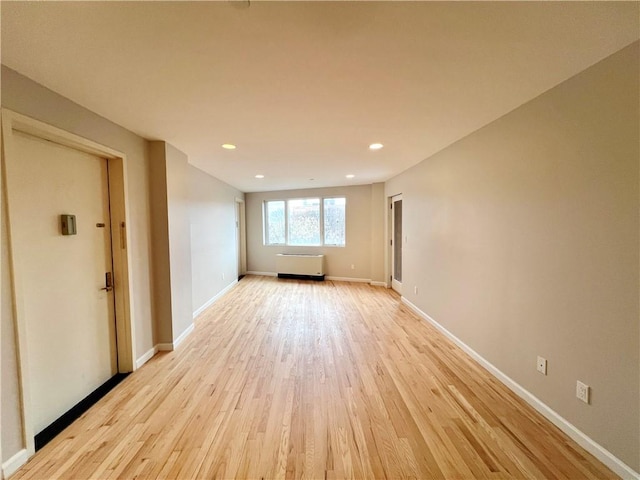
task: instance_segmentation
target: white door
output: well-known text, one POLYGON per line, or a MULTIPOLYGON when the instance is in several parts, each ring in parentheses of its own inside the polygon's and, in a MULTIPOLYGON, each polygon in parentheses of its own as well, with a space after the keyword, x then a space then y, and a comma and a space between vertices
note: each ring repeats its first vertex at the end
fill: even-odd
POLYGON ((398 195, 391 198, 391 224, 392 228, 391 243, 391 255, 392 288, 399 293, 402 294, 402 240, 403 236, 402 231, 402 195, 398 195))
POLYGON ((34 433, 40 432, 117 372, 117 356, 113 291, 105 290, 106 272, 113 272, 112 263, 107 160, 25 134, 14 132, 14 150, 10 160, 12 216, 11 222, 15 267, 20 276, 26 332, 30 400, 34 433), (61 235, 60 214, 76 215, 77 235, 61 235))

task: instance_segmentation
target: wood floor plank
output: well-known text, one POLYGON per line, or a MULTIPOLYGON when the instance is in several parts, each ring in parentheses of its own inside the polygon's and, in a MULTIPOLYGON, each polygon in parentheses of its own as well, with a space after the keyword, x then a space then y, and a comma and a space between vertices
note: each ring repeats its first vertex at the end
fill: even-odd
POLYGON ((194 331, 175 352, 159 354, 128 378, 33 457, 12 479, 98 479, 121 478, 154 479, 345 479, 349 478, 464 479, 612 479, 618 477, 547 421, 438 332, 407 309, 392 290, 356 283, 300 281, 248 276, 198 318, 194 331))

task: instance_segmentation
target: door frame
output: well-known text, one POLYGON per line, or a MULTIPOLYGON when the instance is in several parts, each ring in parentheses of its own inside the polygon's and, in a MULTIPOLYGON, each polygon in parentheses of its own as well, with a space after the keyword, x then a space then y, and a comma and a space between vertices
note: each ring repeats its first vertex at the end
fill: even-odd
POLYGON ((30 458, 35 452, 34 433, 30 397, 31 392, 30 385, 26 337, 25 296, 20 268, 20 248, 14 244, 11 228, 11 219, 15 209, 12 203, 12 190, 17 187, 12 182, 11 162, 14 157, 14 131, 18 131, 77 150, 107 159, 109 176, 109 198, 111 214, 112 252, 115 286, 114 290, 118 367, 119 374, 135 370, 135 352, 134 331, 132 323, 131 302, 132 295, 130 278, 131 260, 128 249, 130 244, 128 203, 127 198, 126 155, 115 150, 45 123, 7 109, 2 109, 2 202, 6 202, 7 212, 7 231, 9 259, 9 276, 11 283, 17 349, 22 420, 23 443, 30 458))
MULTIPOLYGON (((388 198, 389 210, 388 208, 389 216, 389 267, 390 287, 401 295, 402 295, 402 281, 397 281, 394 277, 395 257, 393 241, 395 236, 395 220, 393 206, 394 202, 399 201, 403 201, 403 197, 402 192, 389 197, 388 198)), ((401 249, 402 247, 402 239, 401 241, 401 249)), ((403 215, 404 213, 404 207, 403 209, 403 215)))
POLYGON ((237 277, 245 275, 247 271, 246 238, 246 219, 245 202, 243 199, 235 197, 236 234, 237 256, 237 277))

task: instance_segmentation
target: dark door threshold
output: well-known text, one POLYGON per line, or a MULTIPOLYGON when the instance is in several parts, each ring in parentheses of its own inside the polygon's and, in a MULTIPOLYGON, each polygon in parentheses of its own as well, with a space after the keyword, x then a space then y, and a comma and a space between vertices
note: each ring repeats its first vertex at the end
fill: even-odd
POLYGON ((112 377, 69 410, 42 431, 35 436, 35 450, 37 451, 43 447, 90 408, 129 375, 129 373, 119 373, 112 377))

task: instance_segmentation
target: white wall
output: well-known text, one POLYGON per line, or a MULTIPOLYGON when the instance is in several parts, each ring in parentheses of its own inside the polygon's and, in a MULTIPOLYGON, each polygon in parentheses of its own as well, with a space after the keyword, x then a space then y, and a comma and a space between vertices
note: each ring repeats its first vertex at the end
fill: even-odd
MULTIPOLYGON (((129 253, 131 264, 131 283, 134 294, 131 303, 136 352, 138 356, 153 347, 152 297, 151 278, 151 249, 148 162, 145 140, 13 71, 2 65, 2 106, 120 151, 127 155, 126 180, 130 223, 128 227, 130 235, 129 253)), ((17 453, 17 448, 22 448, 21 432, 15 419, 20 417, 16 400, 18 396, 15 366, 15 338, 11 338, 14 320, 9 302, 12 296, 7 296, 7 283, 3 281, 2 302, 2 399, 2 452, 3 462, 17 453)), ((7 243, 2 241, 2 273, 7 272, 7 243)))
POLYGON ((218 294, 234 282, 238 278, 237 263, 237 251, 235 207, 237 199, 244 199, 244 194, 227 184, 190 165, 188 172, 189 212, 188 218, 190 223, 192 288, 191 309, 193 313, 198 312, 216 298, 218 294))
POLYGON ((639 50, 637 42, 387 182, 386 196, 403 193, 403 229, 408 238, 403 254, 403 276, 406 298, 510 377, 636 471, 640 471, 639 194, 639 50), (575 386, 578 379, 592 386, 592 402, 589 406, 575 399, 575 386), (536 355, 547 357, 548 376, 536 372, 536 355))
POLYGON ((384 241, 384 232, 381 227, 384 222, 384 211, 373 210, 372 204, 378 205, 385 202, 381 187, 375 187, 374 194, 372 185, 252 193, 246 193, 247 243, 248 271, 259 272, 276 273, 275 260, 277 253, 320 253, 325 255, 325 272, 327 276, 379 281, 380 267, 377 263, 373 266, 373 258, 381 258, 384 254, 382 250, 375 255, 374 250, 379 250, 384 241), (312 247, 268 246, 263 244, 263 201, 273 199, 342 196, 346 197, 346 247, 312 247), (373 273, 377 278, 371 278, 373 273))

